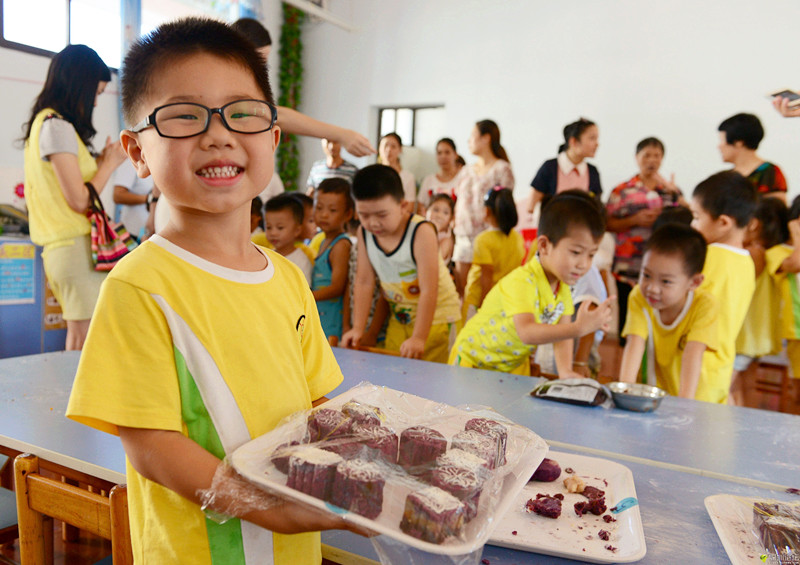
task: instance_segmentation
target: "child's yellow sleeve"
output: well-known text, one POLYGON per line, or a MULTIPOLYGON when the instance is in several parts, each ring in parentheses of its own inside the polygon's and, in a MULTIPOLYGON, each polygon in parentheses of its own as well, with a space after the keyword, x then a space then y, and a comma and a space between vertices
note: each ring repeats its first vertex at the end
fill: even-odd
POLYGON ((686 341, 688 342, 693 341, 702 343, 706 345, 707 350, 716 351, 719 346, 719 333, 717 329, 717 323, 719 316, 719 305, 715 296, 709 293, 701 291, 696 291, 694 297, 694 302, 691 307, 695 314, 691 318, 691 324, 688 330, 686 341))
POLYGON ((650 308, 641 292, 638 283, 631 292, 628 299, 628 308, 627 315, 622 333, 622 337, 633 335, 639 336, 646 340, 649 335, 649 331, 645 312, 650 308))
POLYGON ((791 246, 783 244, 779 244, 768 249, 765 254, 766 264, 766 269, 769 275, 775 279, 782 279, 787 273, 778 272, 784 260, 792 254, 793 250, 791 246))

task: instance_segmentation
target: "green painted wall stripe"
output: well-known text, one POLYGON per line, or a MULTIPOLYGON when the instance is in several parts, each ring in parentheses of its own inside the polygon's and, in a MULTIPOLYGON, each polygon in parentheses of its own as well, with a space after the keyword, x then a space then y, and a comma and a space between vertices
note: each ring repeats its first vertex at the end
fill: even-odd
POLYGON ((792 302, 792 312, 794 324, 793 325, 794 337, 796 338, 800 337, 800 288, 798 284, 798 274, 795 273, 789 276, 789 280, 792 302))
MULTIPOLYGON (((190 438, 218 458, 224 459, 225 453, 220 439, 206 408, 193 377, 187 367, 183 356, 178 349, 174 348, 181 400, 182 419, 186 424, 190 438)), ((212 562, 215 565, 242 564, 245 560, 240 519, 231 519, 222 525, 207 518, 205 519, 212 562)))

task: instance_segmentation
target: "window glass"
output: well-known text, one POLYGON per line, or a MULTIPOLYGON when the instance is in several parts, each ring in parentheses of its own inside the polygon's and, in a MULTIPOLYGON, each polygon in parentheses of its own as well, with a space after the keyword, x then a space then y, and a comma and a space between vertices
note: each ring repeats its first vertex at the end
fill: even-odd
POLYGON ((119 68, 121 63, 121 25, 120 2, 113 0, 70 0, 70 43, 75 44, 84 44, 94 49, 109 67, 119 68))
POLYGON ((409 146, 414 145, 414 110, 409 108, 398 108, 396 112, 396 132, 401 138, 404 144, 409 146))
POLYGON ((395 131, 395 119, 396 111, 393 109, 382 109, 380 117, 380 138, 387 134, 395 131))
MULTIPOLYGON (((67 44, 68 37, 67 6, 66 0, 3 0, 3 36, 6 40, 55 52, 61 51, 67 44), (31 17, 31 14, 47 14, 47 17, 31 17)), ((118 33, 119 25, 116 31, 118 33)))

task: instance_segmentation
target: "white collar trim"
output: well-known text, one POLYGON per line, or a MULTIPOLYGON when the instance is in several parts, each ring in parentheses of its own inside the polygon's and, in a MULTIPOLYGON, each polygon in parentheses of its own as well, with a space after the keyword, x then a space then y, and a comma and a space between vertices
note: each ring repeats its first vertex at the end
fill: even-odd
POLYGON ((694 291, 689 291, 684 307, 676 318, 671 324, 667 325, 662 322, 660 316, 660 311, 654 309, 653 311, 655 318, 660 327, 667 330, 672 330, 685 318, 692 304, 694 296, 694 291))
POLYGON ((566 152, 560 152, 557 157, 557 162, 560 169, 563 174, 566 175, 570 173, 574 170, 577 170, 578 174, 582 176, 585 175, 588 170, 588 164, 585 160, 576 165, 572 162, 566 154, 566 152))
POLYGON ((241 271, 221 266, 196 255, 176 245, 156 233, 147 240, 182 260, 212 275, 234 282, 249 284, 260 284, 268 281, 274 276, 275 270, 274 263, 264 251, 254 244, 252 245, 267 259, 267 266, 259 271, 241 271))
POLYGON ((727 244, 717 243, 710 243, 709 247, 713 246, 728 250, 735 253, 748 257, 750 257, 749 252, 745 249, 732 246, 727 244))

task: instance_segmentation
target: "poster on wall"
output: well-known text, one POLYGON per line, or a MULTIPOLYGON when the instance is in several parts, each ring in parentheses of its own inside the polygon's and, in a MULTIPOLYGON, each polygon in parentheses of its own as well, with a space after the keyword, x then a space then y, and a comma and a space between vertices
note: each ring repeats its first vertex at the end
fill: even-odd
POLYGON ((0 305, 33 304, 35 300, 35 245, 28 243, 1 243, 0 248, 0 305))

